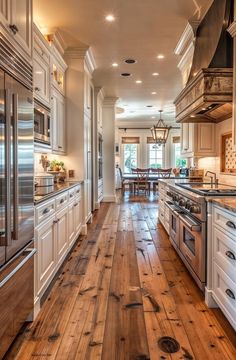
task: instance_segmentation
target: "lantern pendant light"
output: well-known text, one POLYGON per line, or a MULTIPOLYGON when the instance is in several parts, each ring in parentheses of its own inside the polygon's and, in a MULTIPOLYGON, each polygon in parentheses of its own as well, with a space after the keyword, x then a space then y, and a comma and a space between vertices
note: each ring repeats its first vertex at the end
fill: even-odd
POLYGON ((151 130, 152 136, 156 143, 157 144, 159 145, 167 143, 166 142, 168 137, 169 131, 171 127, 166 126, 164 123, 164 122, 161 117, 163 110, 159 110, 160 116, 160 118, 157 124, 152 127, 151 130))

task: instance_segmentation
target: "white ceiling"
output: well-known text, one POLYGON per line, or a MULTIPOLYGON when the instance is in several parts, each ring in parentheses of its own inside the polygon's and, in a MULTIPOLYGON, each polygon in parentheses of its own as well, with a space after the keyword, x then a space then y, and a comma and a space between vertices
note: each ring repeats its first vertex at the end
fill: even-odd
POLYGON ((94 56, 97 67, 93 75, 95 85, 103 87, 106 95, 119 97, 118 106, 125 110, 122 114, 118 115, 119 123, 128 122, 132 124, 137 122, 144 124, 156 122, 151 117, 156 115, 161 107, 164 111, 163 116, 165 120, 174 121, 174 110, 173 101, 181 89, 181 77, 177 66, 179 59, 174 53, 174 49, 189 19, 193 18, 200 19, 213 0, 49 0, 34 0, 34 18, 36 22, 44 32, 50 32, 56 28, 60 29, 64 39, 69 46, 76 46, 83 44, 90 46, 94 56), (106 14, 112 14, 116 17, 114 22, 108 23, 105 19, 106 14), (136 64, 130 65, 123 63, 128 57, 137 60, 136 64), (133 75, 129 78, 123 78, 119 75, 123 72, 129 72, 133 75), (157 59, 157 54, 164 54, 165 58, 161 60, 157 59), (116 69, 110 65, 116 61, 119 65, 116 69), (136 84, 136 79, 141 79, 143 84, 136 84), (156 78, 151 74, 155 72, 160 73, 156 78), (153 105, 153 108, 147 108, 146 105, 153 105), (152 96, 153 91, 158 93, 152 96))

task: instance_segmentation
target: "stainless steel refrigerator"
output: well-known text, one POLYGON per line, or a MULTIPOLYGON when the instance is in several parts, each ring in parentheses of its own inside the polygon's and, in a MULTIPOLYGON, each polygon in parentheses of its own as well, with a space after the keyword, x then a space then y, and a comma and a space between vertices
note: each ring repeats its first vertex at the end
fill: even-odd
POLYGON ((0 344, 0 358, 1 358, 22 324, 26 319, 33 307, 33 256, 35 252, 32 243, 34 232, 33 175, 34 162, 33 151, 33 110, 32 91, 0 69, 0 344))

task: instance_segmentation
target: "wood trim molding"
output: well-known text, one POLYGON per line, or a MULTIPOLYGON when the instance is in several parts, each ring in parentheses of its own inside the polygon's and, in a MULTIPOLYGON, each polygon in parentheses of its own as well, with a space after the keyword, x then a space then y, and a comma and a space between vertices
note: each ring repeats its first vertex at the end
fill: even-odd
POLYGON ((85 59, 86 54, 89 48, 88 46, 83 46, 85 47, 68 47, 65 51, 65 57, 72 59, 85 59))
POLYGON ((103 106, 106 107, 114 107, 119 98, 117 97, 105 97, 103 102, 103 106))
POLYGON ((196 32, 198 27, 200 23, 199 21, 194 21, 192 22, 188 22, 180 38, 174 51, 175 54, 178 55, 182 55, 184 54, 186 50, 194 40, 196 36, 196 32))
POLYGON ((85 63, 87 67, 90 74, 92 74, 95 69, 97 68, 94 57, 91 47, 90 49, 89 47, 85 55, 85 63))

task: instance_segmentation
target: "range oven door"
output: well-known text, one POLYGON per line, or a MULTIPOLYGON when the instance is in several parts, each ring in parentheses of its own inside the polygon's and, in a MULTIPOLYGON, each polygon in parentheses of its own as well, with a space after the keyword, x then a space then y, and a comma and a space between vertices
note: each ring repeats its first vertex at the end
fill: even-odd
POLYGON ((179 215, 180 211, 178 211, 175 205, 170 201, 166 201, 165 204, 168 207, 169 211, 169 232, 170 240, 174 247, 177 248, 175 247, 179 248, 179 215))
POLYGON ((179 232, 180 236, 180 250, 185 260, 194 272, 201 283, 205 283, 206 277, 206 232, 205 223, 201 223, 195 220, 189 215, 181 214, 179 217, 180 224, 179 222, 180 230, 179 232))

